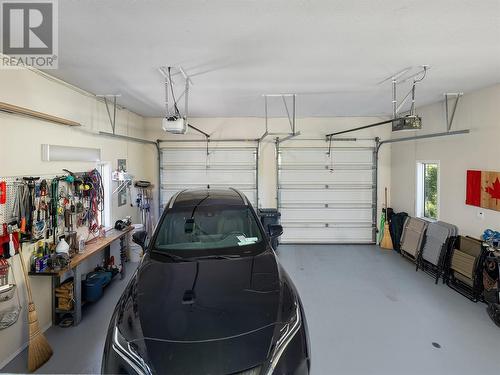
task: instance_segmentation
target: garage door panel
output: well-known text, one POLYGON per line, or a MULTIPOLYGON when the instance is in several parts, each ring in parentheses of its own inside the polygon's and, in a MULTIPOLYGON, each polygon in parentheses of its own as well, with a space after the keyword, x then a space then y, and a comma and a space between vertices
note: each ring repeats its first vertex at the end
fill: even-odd
POLYGON ((207 157, 206 150, 201 149, 162 149, 162 164, 169 165, 189 165, 191 164, 198 165, 201 163, 206 163, 207 157))
POLYGON ((173 166, 203 166, 208 165, 213 167, 218 166, 226 167, 229 166, 245 166, 249 169, 253 169, 255 167, 256 155, 256 148, 244 148, 240 149, 236 148, 226 149, 210 149, 207 156, 207 148, 185 149, 178 148, 176 149, 169 149, 162 152, 162 164, 173 166))
POLYGON ((281 189, 280 196, 281 205, 284 207, 307 204, 352 204, 367 204, 371 205, 373 197, 372 196, 372 189, 347 189, 343 190, 339 189, 302 189, 281 189))
POLYGON ((220 185, 225 186, 242 185, 255 186, 256 179, 254 171, 248 172, 249 171, 233 170, 162 170, 162 181, 168 181, 172 184, 178 185, 180 186, 193 184, 200 185, 220 185))
POLYGON ((329 170, 322 169, 324 170, 280 170, 280 187, 290 187, 287 185, 303 185, 305 184, 316 185, 320 184, 325 185, 357 185, 362 184, 366 186, 371 186, 373 182, 373 170, 364 170, 360 171, 356 170, 342 170, 330 172, 329 170))
POLYGON ((256 154, 256 149, 233 149, 235 148, 227 150, 219 150, 209 151, 209 158, 210 164, 235 165, 235 164, 246 165, 253 167, 255 166, 256 154))
POLYGON ((219 170, 233 170, 235 171, 240 170, 253 171, 255 166, 249 165, 232 165, 234 164, 219 165, 207 164, 209 165, 202 164, 196 165, 198 164, 173 165, 167 164, 169 165, 163 165, 163 170, 194 170, 203 171, 204 174, 206 170, 218 171, 219 170))
POLYGON ((349 208, 345 209, 339 208, 283 208, 280 210, 281 214, 281 222, 285 224, 291 222, 295 222, 299 223, 303 222, 312 223, 314 222, 319 223, 358 223, 362 222, 371 224, 372 218, 372 209, 371 208, 365 208, 355 209, 349 208))
POLYGON ((307 227, 292 227, 284 225, 283 230, 283 234, 281 237, 281 242, 286 243, 372 243, 372 236, 373 231, 371 227, 315 227, 311 226, 307 227))
POLYGON ((282 148, 282 152, 280 156, 280 162, 282 167, 285 168, 290 165, 292 166, 309 165, 331 165, 333 160, 333 165, 338 164, 364 164, 371 165, 373 162, 373 150, 371 149, 348 148, 340 149, 332 149, 330 157, 327 148, 312 148, 308 149, 292 148, 282 148))

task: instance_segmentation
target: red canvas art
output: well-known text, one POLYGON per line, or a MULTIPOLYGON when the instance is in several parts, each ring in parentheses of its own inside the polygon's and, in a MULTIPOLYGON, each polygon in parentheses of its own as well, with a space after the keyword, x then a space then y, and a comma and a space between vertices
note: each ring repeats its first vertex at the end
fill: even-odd
POLYGON ((468 170, 467 173, 467 181, 466 204, 479 207, 500 211, 500 172, 468 170))

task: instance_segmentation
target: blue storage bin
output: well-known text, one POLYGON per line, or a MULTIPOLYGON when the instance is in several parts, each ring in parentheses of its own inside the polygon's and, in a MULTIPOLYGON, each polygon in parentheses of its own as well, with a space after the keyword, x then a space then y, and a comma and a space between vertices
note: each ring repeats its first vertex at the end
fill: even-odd
POLYGON ((92 272, 87 275, 86 279, 82 283, 83 299, 88 302, 94 302, 98 300, 102 297, 103 292, 103 288, 111 281, 112 275, 110 272, 92 272))

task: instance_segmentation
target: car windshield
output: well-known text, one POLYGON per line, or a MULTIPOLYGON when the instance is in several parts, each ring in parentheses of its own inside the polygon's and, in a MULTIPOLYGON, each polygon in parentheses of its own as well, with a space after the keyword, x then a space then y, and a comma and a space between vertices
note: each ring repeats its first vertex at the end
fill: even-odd
POLYGON ((174 208, 167 212, 158 229, 154 244, 154 250, 178 254, 184 257, 206 255, 229 254, 242 255, 259 251, 262 247, 262 234, 250 208, 238 206, 227 206, 205 205, 199 206, 174 208))

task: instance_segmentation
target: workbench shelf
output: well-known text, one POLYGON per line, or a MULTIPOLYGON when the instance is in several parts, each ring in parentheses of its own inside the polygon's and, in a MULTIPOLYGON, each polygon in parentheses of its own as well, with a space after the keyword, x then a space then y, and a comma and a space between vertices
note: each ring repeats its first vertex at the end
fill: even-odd
POLYGON ((40 277, 52 276, 52 321, 53 325, 58 325, 66 314, 73 316, 73 325, 78 325, 82 318, 82 307, 87 303, 83 300, 82 293, 82 274, 81 267, 83 262, 95 254, 100 252, 104 252, 104 257, 107 261, 110 257, 110 246, 115 240, 120 242, 121 278, 123 278, 125 273, 125 267, 126 257, 121 256, 128 253, 130 237, 133 227, 131 226, 121 231, 114 229, 107 232, 105 237, 93 239, 87 243, 84 252, 77 254, 71 259, 68 267, 57 272, 52 271, 36 272, 29 272, 29 276, 40 277), (73 282, 74 308, 70 310, 57 309, 57 298, 55 295, 55 289, 61 285, 61 278, 72 272, 73 282))

